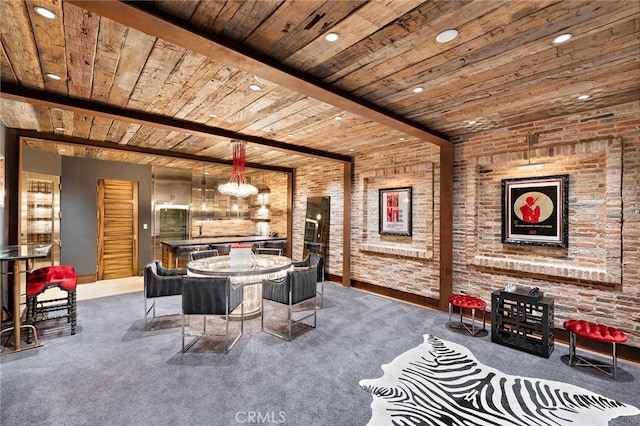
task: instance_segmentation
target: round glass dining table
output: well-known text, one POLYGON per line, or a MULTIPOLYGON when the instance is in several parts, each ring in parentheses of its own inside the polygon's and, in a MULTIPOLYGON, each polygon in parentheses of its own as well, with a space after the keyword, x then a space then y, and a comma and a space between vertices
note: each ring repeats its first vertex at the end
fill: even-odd
POLYGON ((246 320, 261 315, 262 301, 262 280, 267 279, 272 280, 284 278, 292 266, 292 260, 286 256, 266 255, 257 254, 251 256, 251 262, 242 263, 232 262, 230 256, 216 256, 190 261, 187 266, 187 272, 189 276, 206 277, 230 278, 233 285, 244 285, 244 316, 246 320))

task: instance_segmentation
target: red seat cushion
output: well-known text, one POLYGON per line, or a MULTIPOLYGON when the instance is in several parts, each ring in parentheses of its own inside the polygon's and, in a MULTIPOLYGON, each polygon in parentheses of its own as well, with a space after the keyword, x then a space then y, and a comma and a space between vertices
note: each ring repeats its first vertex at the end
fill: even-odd
POLYGON ((485 309, 487 305, 484 301, 478 298, 466 295, 460 294, 456 294, 449 297, 448 301, 451 305, 456 306, 461 308, 472 309, 485 309))
POLYGON ((627 341, 627 336, 621 331, 613 327, 610 327, 603 325, 582 320, 568 320, 563 323, 564 328, 569 331, 574 333, 579 336, 593 340, 612 343, 623 343, 627 341))
POLYGON ((77 274, 72 266, 59 265, 55 266, 50 266, 37 269, 28 274, 27 281, 27 286, 26 290, 27 296, 33 296, 38 294, 45 290, 47 287, 56 285, 65 290, 69 291, 73 291, 76 289, 77 281, 77 274))

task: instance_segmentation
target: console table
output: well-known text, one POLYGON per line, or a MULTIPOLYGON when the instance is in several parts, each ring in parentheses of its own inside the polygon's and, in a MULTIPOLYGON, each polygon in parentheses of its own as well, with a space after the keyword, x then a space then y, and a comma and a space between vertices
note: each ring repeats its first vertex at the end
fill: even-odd
POLYGON ((492 342, 522 350, 540 356, 548 358, 554 350, 554 299, 547 297, 534 297, 522 292, 516 292, 494 291, 491 297, 491 338, 492 342))

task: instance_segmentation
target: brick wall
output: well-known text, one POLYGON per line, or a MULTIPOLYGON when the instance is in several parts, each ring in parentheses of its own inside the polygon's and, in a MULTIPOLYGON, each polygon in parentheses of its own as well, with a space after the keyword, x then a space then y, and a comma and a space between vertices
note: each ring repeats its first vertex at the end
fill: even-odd
POLYGON ((511 282, 522 288, 536 287, 555 300, 555 325, 559 328, 565 319, 574 318, 600 322, 623 329, 629 337, 631 346, 640 346, 640 184, 640 107, 638 102, 617 107, 546 120, 512 128, 477 133, 455 139, 454 190, 454 291, 477 295, 490 302, 489 294, 511 282), (501 244, 501 179, 552 175, 569 174, 569 248, 501 244), (538 138, 528 153, 526 136, 538 133, 538 138))
POLYGON ((352 202, 352 254, 351 259, 352 279, 437 299, 439 292, 439 235, 438 168, 439 150, 429 143, 402 144, 367 155, 356 157, 352 202), (379 189, 395 188, 412 187, 412 236, 379 235, 379 189))
MULTIPOLYGON (((510 128, 479 132, 455 138, 453 230, 454 246, 453 291, 473 294, 490 303, 490 293, 511 282, 522 288, 536 287, 555 300, 556 328, 567 318, 587 319, 618 327, 626 332, 631 346, 640 346, 640 103, 630 104, 551 119, 510 128), (569 174, 569 248, 501 244, 501 180, 505 179, 569 174), (527 135, 536 134, 538 140, 527 149, 527 135)), ((355 159, 353 173, 351 264, 352 279, 439 299, 438 152, 431 144, 395 145, 355 159), (413 234, 410 238, 378 235, 378 188, 413 186, 413 234)), ((331 195, 330 273, 340 275, 342 252, 342 165, 320 163, 297 170, 297 177, 305 183, 296 186, 294 206, 294 256, 301 253, 306 196, 331 195)))
POLYGON ((343 176, 344 166, 340 163, 321 160, 311 160, 309 166, 297 169, 295 175, 295 179, 298 184, 294 184, 293 202, 292 249, 292 258, 298 260, 302 259, 304 240, 304 232, 307 197, 330 196, 330 213, 328 250, 326 260, 327 271, 331 274, 342 275, 344 210, 343 205, 343 176))

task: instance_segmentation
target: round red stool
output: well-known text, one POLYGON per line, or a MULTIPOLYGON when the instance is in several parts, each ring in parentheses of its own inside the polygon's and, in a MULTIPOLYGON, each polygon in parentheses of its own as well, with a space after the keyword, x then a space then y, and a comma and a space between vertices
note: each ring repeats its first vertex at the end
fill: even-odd
MULTIPOLYGON (((60 318, 67 318, 67 322, 71 324, 71 335, 74 335, 76 330, 77 316, 76 290, 77 282, 77 274, 72 266, 59 265, 43 267, 35 270, 27 274, 26 294, 27 298, 27 318, 26 323, 33 325, 37 322, 45 320, 60 318), (38 296, 47 290, 56 287, 67 292, 67 297, 37 301, 38 296), (49 312, 61 311, 66 310, 66 313, 61 314, 54 316, 48 316, 49 312)), ((27 337, 30 342, 30 335, 27 337)))
POLYGON ((569 364, 572 366, 586 366, 595 368, 615 379, 617 366, 617 360, 616 343, 623 343, 627 341, 627 337, 625 333, 615 328, 604 325, 583 320, 568 320, 563 323, 563 327, 569 331, 570 351, 570 357, 569 364), (603 342, 612 343, 612 364, 600 363, 595 363, 580 356, 576 355, 576 346, 577 336, 587 339, 603 342))
POLYGON ((472 336, 476 336, 481 331, 486 331, 486 302, 478 298, 472 296, 461 294, 456 294, 448 297, 449 311, 449 327, 452 327, 451 316, 454 307, 458 307, 460 312, 460 322, 457 328, 461 327, 468 331, 472 336), (482 310, 483 318, 483 325, 482 330, 475 331, 475 316, 476 310, 482 310), (463 322, 462 318, 464 309, 470 309, 472 320, 471 328, 463 322))

